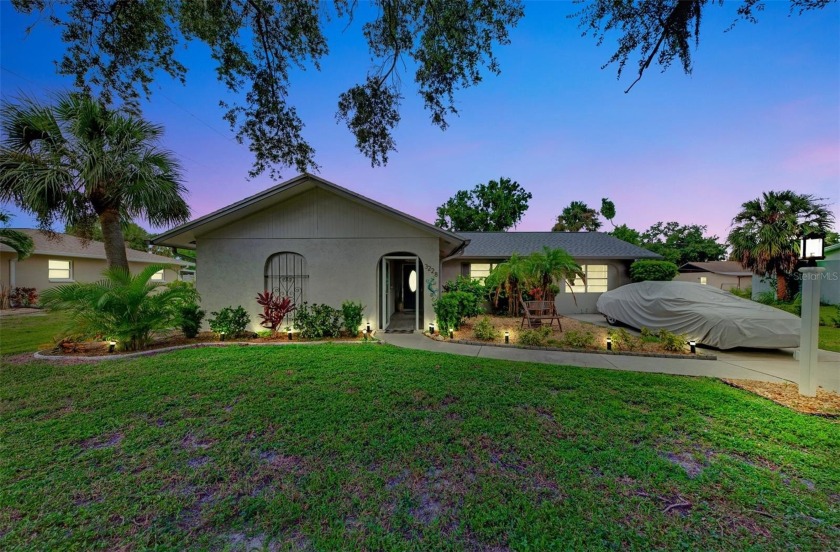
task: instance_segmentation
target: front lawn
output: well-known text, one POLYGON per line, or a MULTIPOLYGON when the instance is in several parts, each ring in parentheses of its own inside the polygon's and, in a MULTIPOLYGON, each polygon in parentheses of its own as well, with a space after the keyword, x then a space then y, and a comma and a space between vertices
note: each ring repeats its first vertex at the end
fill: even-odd
POLYGON ((799 414, 714 380, 505 362, 397 349, 386 345, 330 345, 186 350, 147 358, 68 366, 5 363, 0 376, 0 550, 184 548, 217 549, 544 549, 830 549, 840 542, 840 425, 835 421, 799 414))
POLYGON ((28 352, 51 347, 55 344, 57 338, 67 327, 69 317, 64 313, 55 313, 37 312, 39 313, 15 314, 4 314, 0 319, 0 356, 28 352))

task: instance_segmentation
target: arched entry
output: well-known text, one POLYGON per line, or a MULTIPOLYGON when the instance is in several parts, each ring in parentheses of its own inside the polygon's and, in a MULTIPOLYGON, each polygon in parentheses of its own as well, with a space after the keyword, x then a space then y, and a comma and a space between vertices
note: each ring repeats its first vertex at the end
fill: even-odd
POLYGON ((423 278, 422 264, 419 256, 409 252, 395 252, 383 256, 380 260, 377 267, 378 281, 378 308, 379 328, 388 331, 413 331, 422 328, 424 307, 423 278))

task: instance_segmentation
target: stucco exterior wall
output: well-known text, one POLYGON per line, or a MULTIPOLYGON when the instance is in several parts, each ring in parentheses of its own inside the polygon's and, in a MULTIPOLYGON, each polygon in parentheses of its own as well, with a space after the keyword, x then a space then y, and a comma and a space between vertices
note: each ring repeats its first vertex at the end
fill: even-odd
MULTIPOLYGON (((19 262, 15 254, 5 253, 0 253, 0 285, 12 286, 12 270, 14 270, 14 287, 33 287, 39 291, 68 283, 63 281, 50 281, 48 269, 49 260, 70 260, 72 264, 73 282, 91 282, 100 280, 107 265, 105 259, 93 259, 74 257, 64 257, 56 255, 45 255, 35 254, 19 262)), ((171 282, 179 279, 177 270, 166 269, 164 273, 164 282, 171 282)), ((138 273, 150 263, 129 262, 129 268, 132 273, 138 273)))
POLYGON ((196 286, 202 298, 202 306, 209 314, 224 307, 242 305, 252 318, 250 330, 260 330, 258 313, 263 312, 254 299, 264 288, 266 262, 272 254, 291 251, 305 257, 308 276, 306 285, 305 300, 311 303, 324 303, 338 309, 345 300, 361 301, 366 307, 363 323, 369 321, 372 328, 380 328, 379 262, 383 256, 391 254, 410 254, 419 256, 423 273, 424 312, 420 316, 420 326, 425 327, 433 318, 432 295, 427 286, 431 283, 435 294, 438 286, 439 239, 413 226, 322 189, 318 188, 299 195, 287 201, 203 235, 197 235, 197 269, 196 286))
MULTIPOLYGON (((574 314, 597 313, 596 302, 602 293, 581 293, 577 292, 573 295, 565 290, 565 286, 561 286, 561 290, 555 300, 558 313, 563 314, 574 314)), ((629 261, 602 259, 575 259, 579 265, 608 265, 608 289, 611 290, 631 282, 629 275, 629 261)), ((456 258, 443 263, 442 272, 444 282, 456 279, 461 273, 461 264, 467 262, 497 262, 493 261, 472 260, 468 261, 456 258)))
POLYGON ((715 288, 727 291, 731 289, 744 289, 752 285, 752 276, 746 276, 740 277, 722 275, 709 272, 693 272, 689 273, 680 273, 674 279, 678 281, 683 281, 696 283, 700 283, 700 277, 706 277, 706 284, 715 288))

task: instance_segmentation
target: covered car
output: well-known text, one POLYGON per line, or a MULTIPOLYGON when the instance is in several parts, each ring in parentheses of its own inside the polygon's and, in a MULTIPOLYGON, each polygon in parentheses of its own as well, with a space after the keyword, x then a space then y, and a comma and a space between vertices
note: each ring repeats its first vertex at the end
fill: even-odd
POLYGON ((724 349, 737 347, 772 348, 799 347, 801 322, 799 317, 776 308, 738 297, 730 293, 704 285, 690 282, 671 281, 667 282, 644 282, 626 285, 602 294, 596 304, 598 311, 605 316, 610 323, 620 322, 635 328, 647 327, 652 330, 666 329, 708 346, 724 349))

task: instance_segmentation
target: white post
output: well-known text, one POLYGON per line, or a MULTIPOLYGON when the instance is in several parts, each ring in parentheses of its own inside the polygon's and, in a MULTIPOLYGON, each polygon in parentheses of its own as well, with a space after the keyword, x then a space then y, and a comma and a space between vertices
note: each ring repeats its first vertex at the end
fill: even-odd
POLYGON ((802 294, 801 329, 799 359, 800 365, 800 376, 799 391, 800 395, 812 397, 816 396, 816 383, 815 374, 817 366, 818 354, 820 280, 826 269, 822 267, 803 267, 798 270, 802 275, 802 294))

